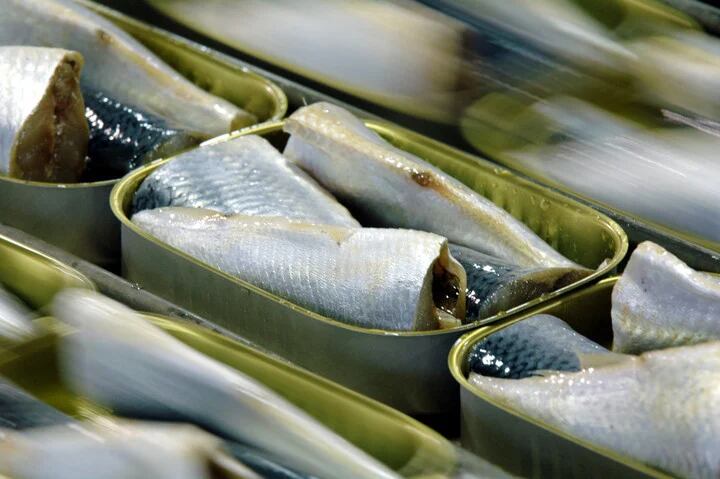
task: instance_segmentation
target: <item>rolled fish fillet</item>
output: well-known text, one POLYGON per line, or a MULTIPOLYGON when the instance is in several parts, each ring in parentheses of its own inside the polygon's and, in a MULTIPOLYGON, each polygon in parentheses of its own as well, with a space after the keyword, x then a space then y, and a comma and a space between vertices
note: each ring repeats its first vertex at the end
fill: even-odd
MULTIPOLYGON (((720 402, 720 341, 650 352, 636 357, 611 353, 578 336, 573 340, 557 330, 564 327, 545 324, 534 336, 544 335, 539 347, 530 340, 518 344, 525 351, 499 358, 510 361, 509 367, 522 366, 523 354, 536 356, 536 361, 544 361, 540 376, 511 379, 495 373, 491 376, 471 373, 469 380, 485 397, 580 439, 635 459, 678 476, 693 478, 714 478, 720 475, 720 419, 717 406, 720 402), (553 365, 568 364, 557 359, 572 359, 573 354, 578 361, 569 368, 560 367, 553 371, 553 365), (559 345, 550 348, 552 335, 561 336, 559 345), (565 352, 557 357, 558 349, 565 352), (577 372, 577 364, 584 368, 577 372)), ((512 342, 505 345, 512 348, 512 342)))
POLYGON ((245 443, 267 453, 267 457, 298 471, 322 478, 396 478, 395 474, 373 458, 326 428, 289 402, 253 379, 192 349, 149 323, 130 309, 97 293, 80 290, 65 290, 56 296, 53 305, 54 316, 78 330, 63 337, 60 347, 60 369, 63 378, 75 392, 124 416, 153 418, 192 423, 218 434, 227 439, 245 443))
POLYGON ((35 334, 36 329, 32 322, 34 315, 21 301, 5 289, 0 284, 0 339, 8 341, 20 341, 29 337, 35 334))
POLYGON ((317 103, 298 110, 286 119, 284 130, 292 135, 284 151, 285 156, 296 162, 355 213, 373 225, 418 229, 444 235, 451 241, 523 266, 547 266, 578 267, 574 263, 553 249, 526 226, 489 200, 425 161, 391 145, 344 109, 328 103, 317 103))
POLYGON ((0 47, 0 174, 27 180, 69 182, 77 181, 84 169, 88 140, 88 128, 84 115, 84 105, 80 87, 80 74, 83 64, 83 58, 79 53, 61 49, 29 47, 0 47))
POLYGON ((226 456, 221 440, 194 426, 164 423, 147 423, 131 421, 104 421, 98 424, 68 425, 39 428, 23 432, 3 432, 0 436, 0 473, 13 477, 28 479, 116 479, 139 478, 174 479, 211 479, 219 469, 231 470, 238 477, 256 479, 260 477, 243 465, 226 456))
POLYGON ((466 276, 464 270, 449 253, 446 239, 433 234, 409 230, 354 228, 308 224, 272 217, 225 216, 208 210, 179 208, 163 208, 136 213, 131 219, 137 226, 170 245, 218 269, 323 315, 356 326, 398 331, 435 329, 464 316, 466 276))
POLYGON ((127 105, 136 105, 151 113, 167 119, 173 127, 203 134, 207 137, 216 136, 255 122, 255 117, 228 102, 201 89, 183 77, 136 40, 106 19, 71 0, 2 0, 0 20, 0 45, 26 45, 59 47, 75 50, 84 55, 87 67, 82 84, 96 91, 104 91, 118 101, 127 105))
POLYGON ((687 345, 720 339, 720 278, 694 270, 669 252, 651 242, 643 242, 633 253, 621 277, 614 287, 612 297, 612 321, 614 337, 613 350, 625 353, 636 353, 676 346, 687 345))
POLYGON ((142 183, 135 194, 133 203, 135 211, 165 207, 187 207, 211 209, 226 214, 281 217, 315 223, 354 227, 360 226, 347 210, 302 170, 282 156, 267 140, 255 135, 250 135, 210 145, 181 154, 152 172, 142 183))

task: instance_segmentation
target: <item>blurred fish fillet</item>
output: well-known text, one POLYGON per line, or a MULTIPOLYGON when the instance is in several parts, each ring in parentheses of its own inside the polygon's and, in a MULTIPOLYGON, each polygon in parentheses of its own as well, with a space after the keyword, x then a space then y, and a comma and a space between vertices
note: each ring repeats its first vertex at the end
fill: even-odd
POLYGON ((57 318, 76 328, 76 332, 63 337, 60 353, 62 375, 75 392, 111 409, 121 415, 161 418, 193 423, 218 433, 228 439, 246 443, 265 451, 272 458, 296 470, 322 478, 396 478, 395 474, 373 458, 323 426, 302 411, 255 380, 192 349, 150 324, 132 310, 99 294, 80 290, 65 290, 55 297, 52 310, 57 318))
POLYGON ((12 341, 20 341, 28 338, 35 333, 35 327, 31 321, 34 316, 32 312, 17 298, 0 285, 0 339, 12 341))
POLYGON ((25 45, 58 47, 76 50, 84 56, 86 65, 82 83, 93 90, 107 92, 116 100, 128 105, 136 105, 171 122, 174 127, 205 134, 209 138, 255 122, 253 116, 224 100, 205 92, 183 77, 129 35, 97 14, 69 0, 0 0, 0 45, 25 45))
MULTIPOLYGON (((27 180, 44 181, 76 181, 84 170, 88 139, 88 127, 85 120, 83 99, 80 89, 80 73, 83 66, 83 59, 80 53, 54 48, 20 47, 0 47, 0 174, 27 180)), ((0 18, 0 37, 3 19, 6 14, 4 10, 0 18)))
POLYGON ((352 228, 302 223, 273 217, 225 216, 209 210, 186 208, 163 208, 136 213, 131 219, 136 225, 162 241, 212 266, 318 313, 349 324, 386 330, 429 330, 444 326, 446 320, 463 319, 465 310, 465 272, 449 253, 446 238, 426 232, 392 229, 352 228))

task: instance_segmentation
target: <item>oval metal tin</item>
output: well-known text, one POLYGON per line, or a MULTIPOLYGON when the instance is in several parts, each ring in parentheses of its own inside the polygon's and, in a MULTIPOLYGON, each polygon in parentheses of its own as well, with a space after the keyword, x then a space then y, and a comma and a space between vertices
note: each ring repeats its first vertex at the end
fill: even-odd
MULTIPOLYGON (((314 313, 204 264, 150 236, 131 222, 127 215, 132 196, 143 179, 163 162, 157 162, 129 174, 115 188, 111 197, 113 211, 122 223, 123 274, 129 280, 297 364, 413 415, 447 414, 458 410, 458 389, 446 367, 447 355, 452 345, 463 333, 484 323, 493 322, 551 299, 596 280, 612 271, 624 257, 628 247, 627 239, 621 228, 604 216, 591 209, 516 176, 483 160, 417 134, 386 123, 372 121, 367 125, 398 147, 418 155, 456 177, 507 210, 528 225, 553 246, 573 260, 597 270, 591 276, 545 296, 479 322, 453 329, 421 332, 390 332, 351 326, 314 313)), ((222 141, 236 135, 259 134, 281 147, 287 137, 282 131, 282 121, 248 128, 212 141, 222 141)))
MULTIPOLYGON (((108 197, 117 179, 87 183, 63 184, 24 181, 0 176, 0 222, 21 229, 87 260, 106 267, 115 267, 119 259, 119 226, 108 206, 108 197)), ((205 90, 227 99, 257 116, 261 121, 280 120, 287 110, 287 100, 282 90, 270 81, 206 49, 167 32, 152 27, 92 2, 82 1, 83 5, 99 13, 133 36, 179 72, 205 90)))

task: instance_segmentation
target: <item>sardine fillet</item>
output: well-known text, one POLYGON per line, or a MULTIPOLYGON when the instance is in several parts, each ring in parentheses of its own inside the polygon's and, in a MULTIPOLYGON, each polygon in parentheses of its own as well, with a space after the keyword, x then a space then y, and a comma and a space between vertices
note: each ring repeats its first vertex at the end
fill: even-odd
POLYGON ((212 266, 318 313, 349 324, 386 330, 425 330, 439 327, 437 309, 441 308, 462 319, 465 311, 465 272, 449 253, 446 239, 433 234, 409 230, 349 228, 295 222, 279 218, 236 216, 227 217, 208 210, 177 208, 163 208, 139 212, 131 218, 134 223, 162 241, 212 266), (445 288, 456 294, 447 305, 436 304, 433 296, 445 288))
POLYGON ((651 242, 644 242, 635 250, 623 274, 613 289, 612 302, 612 320, 614 336, 614 350, 629 353, 637 353, 674 346, 686 345, 720 339, 720 279, 705 273, 695 271, 669 252, 651 242))
POLYGON ((169 120, 171 126, 203 134, 209 138, 257 122, 255 117, 230 103, 203 90, 196 86, 166 64, 139 42, 116 26, 88 9, 69 0, 2 0, 0 20, 0 45, 27 45, 60 47, 78 51, 84 56, 87 66, 82 83, 96 91, 105 91, 124 104, 134 105, 169 120))
POLYGON ((134 196, 134 211, 172 206, 179 207, 208 208, 226 214, 241 214, 253 216, 272 216, 301 220, 314 223, 356 227, 361 226, 341 204, 294 164, 286 160, 267 140, 255 135, 250 135, 202 147, 179 155, 154 171, 144 180, 134 196))
POLYGON ((25 180, 72 182, 79 178, 84 168, 89 134, 84 115, 84 105, 80 87, 80 74, 83 64, 83 58, 79 53, 55 48, 20 47, 0 47, 0 173, 25 180))
POLYGON ((284 129, 292 135, 284 153, 290 159, 295 161, 354 212, 358 211, 375 225, 418 229, 446 236, 451 241, 508 260, 514 264, 526 266, 577 266, 552 248, 526 226, 504 210, 450 176, 419 158, 392 146, 347 111, 327 103, 317 103, 298 110, 286 120, 284 129))

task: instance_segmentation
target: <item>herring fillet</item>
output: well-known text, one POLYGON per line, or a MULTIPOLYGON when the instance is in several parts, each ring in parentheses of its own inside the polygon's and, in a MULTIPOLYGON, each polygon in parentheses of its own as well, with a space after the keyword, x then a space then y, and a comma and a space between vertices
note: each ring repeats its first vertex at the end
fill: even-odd
POLYGON ((478 250, 523 266, 577 266, 552 248, 522 223, 492 202, 430 164, 389 144, 346 110, 328 103, 321 102, 299 109, 286 120, 284 130, 292 135, 283 154, 296 162, 353 211, 358 211, 374 223, 383 226, 410 228, 428 231, 446 236, 450 241, 478 250))
POLYGON ((158 168, 145 178, 134 196, 134 211, 168 206, 206 208, 229 214, 282 217, 316 223, 355 227, 361 226, 341 204, 298 167, 284 158, 267 140, 254 134, 206 146, 181 154, 158 168))
POLYGON ((65 290, 56 296, 52 307, 56 317, 74 327, 77 331, 64 337, 60 346, 60 372, 74 391, 110 408, 118 414, 165 418, 178 421, 187 421, 217 432, 228 439, 243 442, 267 452, 269 456, 298 471, 324 478, 396 478, 395 474, 376 460, 326 428, 302 411, 255 380, 190 348, 149 323, 130 309, 97 293, 80 290, 65 290))
POLYGON ((363 327, 397 331, 438 329, 438 309, 442 309, 460 318, 464 317, 465 272, 449 253, 446 239, 431 233, 407 230, 337 227, 328 225, 315 225, 271 217, 225 216, 209 210, 186 208, 163 208, 139 212, 132 216, 133 223, 162 241, 218 269, 318 313, 342 322, 363 327), (433 292, 446 286, 457 291, 457 297, 448 305, 435 305, 433 292))
POLYGON ((471 374, 470 381, 484 396, 581 439, 617 452, 682 477, 707 479, 720 477, 720 417, 717 406, 720 402, 720 342, 714 342, 650 352, 637 357, 628 356, 613 365, 586 369, 576 373, 560 372, 546 376, 521 379, 504 379, 471 374))
POLYGON ((14 296, 0 285, 0 338, 12 341, 21 341, 35 334, 35 327, 32 322, 33 314, 19 299, 14 296))
POLYGON ((60 47, 78 51, 83 55, 87 64, 82 83, 94 90, 107 92, 117 100, 128 105, 136 105, 171 122, 173 127, 204 134, 208 137, 220 135, 236 128, 254 123, 255 117, 224 100, 208 93, 193 84, 171 68, 136 40, 106 19, 82 6, 67 0, 0 0, 0 45, 27 45, 60 47))
POLYGON ((83 58, 79 53, 55 48, 21 47, 0 47, 0 174, 27 180, 44 181, 76 181, 84 169, 88 138, 88 127, 85 121, 83 99, 80 90, 80 73, 83 66, 83 58))
POLYGON ((720 340, 720 279, 709 274, 695 271, 669 252, 651 242, 643 242, 633 253, 621 277, 613 288, 612 299, 612 322, 614 337, 613 350, 626 353, 639 353, 651 350, 692 344, 713 340, 720 340))

